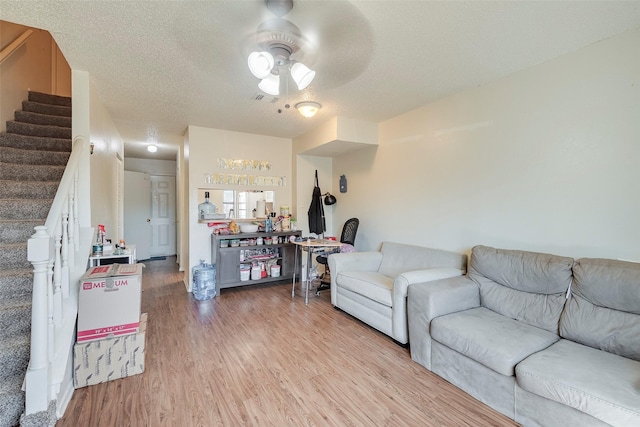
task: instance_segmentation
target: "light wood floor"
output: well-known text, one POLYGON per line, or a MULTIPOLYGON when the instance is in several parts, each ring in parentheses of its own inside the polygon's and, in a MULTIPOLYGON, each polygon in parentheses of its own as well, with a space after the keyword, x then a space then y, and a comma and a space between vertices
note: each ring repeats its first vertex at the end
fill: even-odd
POLYGON ((291 288, 289 283, 222 290, 221 296, 207 302, 197 302, 186 292, 173 257, 163 261, 147 262, 143 274, 142 310, 148 313, 145 373, 138 375, 76 390, 63 418, 58 422, 58 426, 282 426, 516 426, 513 422, 472 398, 411 360, 409 350, 401 347, 384 335, 331 306, 328 291, 311 299, 307 307, 301 297, 291 298, 291 288))

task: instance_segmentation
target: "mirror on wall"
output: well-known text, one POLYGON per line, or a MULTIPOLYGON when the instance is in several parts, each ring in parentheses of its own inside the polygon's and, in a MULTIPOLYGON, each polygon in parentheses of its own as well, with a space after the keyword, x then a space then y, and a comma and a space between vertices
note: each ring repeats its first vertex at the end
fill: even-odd
POLYGON ((239 219, 262 218, 268 213, 274 211, 275 201, 275 191, 249 190, 240 190, 212 189, 198 188, 198 204, 204 202, 205 192, 209 192, 210 202, 216 206, 216 213, 224 213, 227 218, 235 218, 239 219))

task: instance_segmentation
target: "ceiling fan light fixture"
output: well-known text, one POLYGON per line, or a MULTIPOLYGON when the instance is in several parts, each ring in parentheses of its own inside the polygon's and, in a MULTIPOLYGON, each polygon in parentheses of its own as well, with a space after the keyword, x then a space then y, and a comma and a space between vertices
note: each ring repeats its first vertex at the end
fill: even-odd
POLYGON ((156 145, 152 144, 151 144, 147 146, 147 151, 151 153, 153 153, 157 152, 158 148, 156 145))
POLYGON ((299 90, 303 90, 312 82, 314 78, 316 73, 305 65, 297 61, 291 68, 291 77, 295 82, 299 90))
POLYGON ((295 107, 299 112, 303 116, 307 118, 313 117, 318 111, 321 107, 319 103, 311 101, 303 101, 305 102, 300 102, 295 105, 295 107))
POLYGON ((254 76, 260 79, 264 79, 268 77, 274 67, 275 61, 273 56, 270 52, 264 51, 259 52, 255 51, 249 54, 248 61, 248 65, 251 72, 254 76))
POLYGON ((268 94, 274 96, 278 96, 280 87, 280 79, 278 75, 273 74, 269 74, 267 77, 262 79, 258 85, 259 89, 268 94))

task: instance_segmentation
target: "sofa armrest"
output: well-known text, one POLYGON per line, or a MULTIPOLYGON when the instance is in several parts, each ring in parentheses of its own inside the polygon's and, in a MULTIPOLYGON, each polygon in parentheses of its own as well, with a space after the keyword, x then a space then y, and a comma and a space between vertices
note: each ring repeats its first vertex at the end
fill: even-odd
POLYGON ((432 281, 446 278, 460 276, 464 274, 464 270, 456 268, 448 268, 435 268, 411 271, 400 274, 394 279, 393 288, 392 313, 392 337, 397 341, 405 345, 409 341, 407 322, 407 290, 409 285, 419 283, 432 281))
POLYGON ((408 287, 407 298, 407 311, 409 335, 411 344, 411 356, 413 360, 431 370, 431 347, 430 324, 433 319, 440 316, 481 306, 480 305, 480 296, 477 284, 465 276, 451 278, 416 284, 412 284, 408 287))
POLYGON ((347 271, 378 271, 382 261, 383 256, 381 252, 373 251, 367 251, 363 252, 337 253, 328 255, 328 263, 331 274, 331 283, 330 287, 331 291, 331 302, 333 306, 337 306, 337 295, 336 297, 337 285, 336 280, 340 272, 347 271))
POLYGON ((409 285, 460 276, 464 275, 465 271, 457 268, 431 268, 429 269, 419 270, 406 272, 399 275, 394 279, 394 299, 396 296, 406 298, 409 285))

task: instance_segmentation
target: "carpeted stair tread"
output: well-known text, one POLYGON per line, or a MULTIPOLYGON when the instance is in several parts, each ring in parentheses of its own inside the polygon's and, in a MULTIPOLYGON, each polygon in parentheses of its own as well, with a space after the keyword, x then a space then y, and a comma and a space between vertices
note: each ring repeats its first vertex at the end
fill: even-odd
POLYGON ((49 165, 31 165, 27 166, 18 164, 0 162, 0 180, 33 181, 45 181, 60 180, 64 172, 65 166, 49 165))
POLYGON ((0 244, 0 261, 0 269, 13 269, 32 268, 32 264, 27 259, 27 242, 22 243, 0 244))
POLYGON ((23 276, 32 278, 32 267, 28 268, 24 268, 6 269, 0 270, 0 286, 4 285, 3 279, 7 277, 19 277, 23 276))
POLYGON ((0 308, 0 323, 2 326, 4 339, 11 338, 22 335, 30 334, 31 324, 31 300, 27 303, 17 303, 6 305, 0 308))
POLYGON ((24 372, 16 372, 11 375, 4 381, 0 381, 0 395, 19 391, 22 388, 19 386, 15 387, 15 384, 21 384, 25 376, 26 368, 24 372), (19 382, 15 380, 19 378, 19 382))
POLYGON ((0 219, 5 220, 18 219, 16 220, 30 219, 35 220, 37 219, 45 221, 52 203, 52 199, 2 199, 0 205, 0 219))
POLYGON ((67 127, 62 127, 56 126, 35 124, 12 121, 6 121, 6 132, 9 133, 33 136, 50 137, 68 139, 72 139, 72 129, 67 127))
POLYGON ((17 122, 29 123, 33 124, 54 126, 70 128, 72 127, 72 122, 71 117, 61 116, 55 116, 19 110, 14 112, 14 120, 17 122))
POLYGON ((35 232, 34 227, 44 225, 45 220, 41 219, 0 219, 0 243, 18 243, 27 241, 35 232))
POLYGON ((16 374, 24 377, 28 364, 29 360, 30 338, 26 335, 25 335, 2 339, 2 345, 0 348, 0 384, 10 379, 16 374))
POLYGON ((29 101, 37 102, 47 104, 63 106, 70 107, 72 106, 72 101, 71 97, 49 94, 41 92, 35 91, 29 91, 28 98, 29 101))
POLYGON ((28 150, 11 147, 0 147, 0 162, 8 163, 34 165, 51 165, 64 166, 67 164, 70 154, 69 152, 53 151, 28 150))
POLYGON ((53 199, 57 191, 59 185, 59 181, 24 181, 0 180, 0 199, 28 198, 33 199, 39 198, 48 199, 53 199))
POLYGON ((13 427, 18 425, 20 421, 20 417, 24 411, 25 399, 24 394, 21 390, 22 381, 20 380, 20 376, 17 375, 11 382, 6 381, 7 385, 1 388, 0 389, 0 427, 13 427), (19 386, 14 386, 14 384, 18 384, 19 386))
POLYGON ((41 137, 14 134, 0 133, 0 146, 12 147, 17 148, 31 150, 60 151, 65 152, 71 152, 72 146, 72 139, 41 137))
POLYGON ((0 271, 0 301, 3 303, 16 303, 20 301, 26 301, 31 299, 33 284, 33 266, 29 268, 13 269, 7 269, 0 271))
POLYGON ((30 101, 22 101, 22 110, 30 112, 68 117, 71 117, 71 107, 53 105, 49 104, 30 101))

